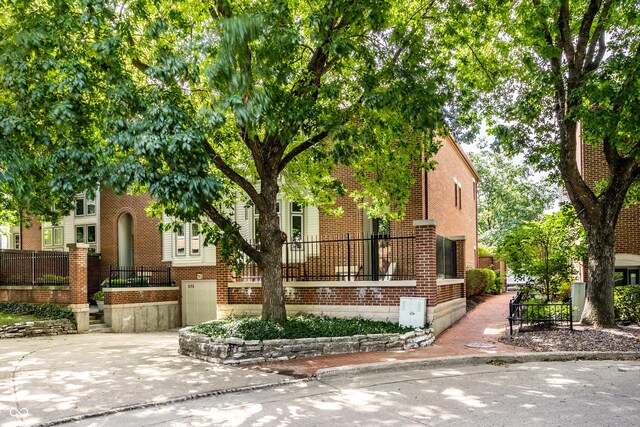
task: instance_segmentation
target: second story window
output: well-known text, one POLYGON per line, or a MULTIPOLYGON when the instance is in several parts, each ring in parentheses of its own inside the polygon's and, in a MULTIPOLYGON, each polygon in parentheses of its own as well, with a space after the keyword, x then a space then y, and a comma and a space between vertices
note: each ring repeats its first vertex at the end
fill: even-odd
POLYGON ((19 250, 20 248, 20 234, 16 233, 14 233, 13 236, 13 249, 19 250))
POLYGON ((291 233, 290 233, 292 242, 294 242, 293 248, 298 249, 302 249, 302 242, 304 234, 304 222, 303 209, 298 203, 294 202, 291 205, 291 233))
POLYGON ((43 246, 46 248, 63 246, 63 227, 43 227, 43 246))
POLYGON ((199 226, 196 224, 192 224, 191 227, 190 251, 191 256, 192 255, 199 255, 200 253, 200 247, 201 239, 200 235, 199 226))
POLYGON ((94 199, 91 199, 83 195, 76 197, 75 203, 75 216, 89 216, 96 215, 96 203, 94 199))
POLYGON ((185 228, 185 224, 181 224, 183 225, 176 231, 176 255, 179 256, 185 256, 186 254, 186 243, 185 228))

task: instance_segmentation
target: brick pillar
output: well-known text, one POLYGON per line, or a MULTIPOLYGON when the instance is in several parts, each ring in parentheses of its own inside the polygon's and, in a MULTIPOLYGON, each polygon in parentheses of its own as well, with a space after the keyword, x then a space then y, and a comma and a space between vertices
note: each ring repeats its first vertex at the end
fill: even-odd
POLYGON ((78 332, 86 332, 89 328, 88 280, 88 254, 89 246, 85 244, 68 244, 69 252, 69 280, 70 302, 69 308, 75 313, 77 328, 78 332))
POLYGON ((414 265, 416 281, 416 296, 421 297, 426 297, 428 307, 435 307, 437 303, 436 264, 436 226, 437 224, 435 220, 417 220, 413 221, 415 241, 415 258, 414 265))
POLYGON ((231 269, 226 263, 222 261, 220 254, 221 250, 216 250, 216 292, 217 304, 229 304, 229 299, 228 288, 227 284, 231 281, 231 269))

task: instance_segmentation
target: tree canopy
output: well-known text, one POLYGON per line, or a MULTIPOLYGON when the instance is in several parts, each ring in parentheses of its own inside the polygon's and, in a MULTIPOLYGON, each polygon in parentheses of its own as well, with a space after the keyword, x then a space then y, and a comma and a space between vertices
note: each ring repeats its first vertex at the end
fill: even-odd
POLYGON ((477 67, 466 67, 462 74, 481 89, 492 89, 476 97, 496 139, 495 148, 511 154, 524 154, 527 160, 541 170, 551 171, 561 180, 586 232, 588 248, 589 279, 586 308, 582 319, 604 327, 614 323, 613 300, 613 284, 615 227, 629 190, 637 187, 640 176, 640 123, 637 119, 640 106, 640 85, 638 79, 640 67, 640 14, 637 2, 632 0, 496 0, 482 3, 460 3, 463 11, 454 19, 466 22, 466 33, 479 36, 467 39, 477 67), (578 153, 579 141, 595 147, 606 164, 607 175, 598 188, 584 179, 578 153))
POLYGON ((118 191, 149 191, 161 211, 184 221, 211 220, 215 227, 204 227, 210 239, 226 248, 223 252, 231 258, 240 249, 257 262, 263 272, 263 317, 283 319, 284 309, 280 272, 281 247, 286 237, 279 228, 274 203, 280 190, 304 203, 331 208, 336 196, 345 194, 346 188, 330 174, 336 163, 351 167, 362 186, 351 195, 376 216, 402 215, 412 177, 409 166, 430 167, 429 159, 439 146, 432 137, 444 131, 443 106, 448 94, 446 71, 451 65, 438 33, 439 4, 415 1, 329 0, 306 1, 185 1, 23 0, 2 4, 0 55, 0 116, 3 180, 11 185, 17 200, 33 202, 40 190, 36 185, 46 185, 58 199, 79 189, 106 185, 118 191), (238 195, 255 206, 260 215, 260 247, 249 244, 241 235, 229 212, 238 195))
POLYGON ((545 210, 549 207, 558 194, 557 187, 539 177, 535 178, 531 167, 513 160, 501 153, 491 150, 485 150, 469 155, 478 173, 482 177, 478 186, 478 222, 479 242, 490 247, 495 247, 501 243, 504 236, 522 224, 541 219, 545 210))

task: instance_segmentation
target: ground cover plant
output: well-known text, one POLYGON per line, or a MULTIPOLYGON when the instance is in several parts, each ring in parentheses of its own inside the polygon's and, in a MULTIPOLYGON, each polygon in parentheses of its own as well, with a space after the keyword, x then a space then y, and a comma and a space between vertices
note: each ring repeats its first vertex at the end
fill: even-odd
MULTIPOLYGON (((24 318, 30 320, 61 319, 67 319, 75 323, 75 319, 73 313, 65 307, 54 304, 32 304, 16 302, 2 302, 0 305, 0 322, 2 318, 9 319, 12 317, 19 318, 24 318)), ((24 320, 16 320, 16 322, 22 321, 24 320)))
POLYGON ((35 321, 42 319, 35 316, 25 315, 21 315, 8 313, 4 313, 0 312, 0 326, 4 326, 22 322, 35 321))
POLYGON ((200 324, 193 327, 191 331, 204 334, 216 338, 237 338, 249 340, 289 339, 306 338, 351 336, 356 335, 390 333, 404 333, 414 330, 410 327, 404 327, 392 322, 376 321, 359 318, 351 319, 343 319, 326 317, 302 316, 293 316, 282 322, 262 320, 256 317, 237 317, 200 324))

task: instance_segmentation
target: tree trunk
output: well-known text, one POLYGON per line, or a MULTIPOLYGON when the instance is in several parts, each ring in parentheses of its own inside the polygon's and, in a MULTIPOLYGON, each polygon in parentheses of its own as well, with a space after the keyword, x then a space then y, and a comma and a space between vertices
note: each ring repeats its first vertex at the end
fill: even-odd
POLYGON ((260 253, 260 258, 257 262, 261 272, 261 279, 263 299, 262 314, 262 320, 282 321, 286 320, 286 313, 282 277, 282 252, 286 237, 280 228, 278 213, 276 208, 278 187, 276 183, 269 184, 263 181, 262 194, 266 202, 260 211, 258 230, 260 253))
POLYGON ((582 315, 582 323, 593 324, 598 327, 610 327, 615 324, 614 301, 613 295, 615 263, 615 233, 613 228, 596 223, 588 232, 587 244, 588 258, 588 278, 586 290, 586 299, 585 308, 582 315))

